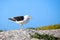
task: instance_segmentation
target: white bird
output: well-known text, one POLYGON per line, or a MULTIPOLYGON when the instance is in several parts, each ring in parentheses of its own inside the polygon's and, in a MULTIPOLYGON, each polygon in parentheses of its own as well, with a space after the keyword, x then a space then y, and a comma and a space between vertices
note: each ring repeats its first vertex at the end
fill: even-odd
POLYGON ((33 18, 32 17, 28 15, 24 15, 26 16, 19 16, 11 18, 8 18, 8 19, 17 23, 21 25, 22 28, 23 24, 29 23, 28 22, 29 20, 33 18))

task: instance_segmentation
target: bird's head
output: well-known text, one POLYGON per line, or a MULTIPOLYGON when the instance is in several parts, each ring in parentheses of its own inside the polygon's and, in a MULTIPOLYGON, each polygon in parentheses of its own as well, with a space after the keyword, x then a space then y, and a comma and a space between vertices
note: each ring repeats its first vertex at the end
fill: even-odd
POLYGON ((25 15, 26 18, 32 19, 32 16, 28 15, 25 15))

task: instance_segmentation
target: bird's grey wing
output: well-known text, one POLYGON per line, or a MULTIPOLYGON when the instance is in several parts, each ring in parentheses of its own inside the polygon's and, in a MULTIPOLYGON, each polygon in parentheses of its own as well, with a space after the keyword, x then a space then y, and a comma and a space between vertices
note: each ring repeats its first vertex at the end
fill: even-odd
POLYGON ((13 18, 16 19, 14 20, 20 21, 24 20, 24 16, 18 16, 13 18))

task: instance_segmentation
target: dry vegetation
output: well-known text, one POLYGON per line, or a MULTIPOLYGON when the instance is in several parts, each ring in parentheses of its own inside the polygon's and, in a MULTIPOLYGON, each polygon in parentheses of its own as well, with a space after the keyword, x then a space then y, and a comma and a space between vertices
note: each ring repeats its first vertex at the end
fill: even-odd
POLYGON ((56 25, 45 26, 36 28, 36 29, 41 30, 49 30, 56 29, 60 29, 60 24, 54 24, 56 25))

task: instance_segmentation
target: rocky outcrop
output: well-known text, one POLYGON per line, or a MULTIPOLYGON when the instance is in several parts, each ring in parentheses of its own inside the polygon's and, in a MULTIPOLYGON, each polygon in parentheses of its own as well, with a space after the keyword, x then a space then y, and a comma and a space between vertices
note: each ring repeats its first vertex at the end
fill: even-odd
POLYGON ((32 35, 37 32, 37 33, 41 34, 45 34, 54 35, 56 37, 60 37, 60 29, 56 30, 38 30, 26 29, 23 29, 19 30, 13 30, 4 32, 0 32, 0 40, 37 40, 39 39, 31 38, 30 35, 31 33, 32 35))

